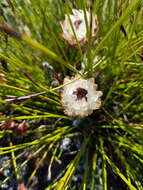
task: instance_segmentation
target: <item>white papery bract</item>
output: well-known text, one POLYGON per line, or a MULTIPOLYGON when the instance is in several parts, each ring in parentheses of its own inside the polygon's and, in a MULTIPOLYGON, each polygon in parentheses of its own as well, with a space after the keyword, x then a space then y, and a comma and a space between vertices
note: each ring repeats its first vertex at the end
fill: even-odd
MULTIPOLYGON (((68 18, 68 15, 65 15, 65 19, 64 21, 60 23, 63 31, 62 35, 63 39, 69 43, 69 44, 73 46, 77 44, 78 41, 80 44, 84 44, 87 40, 87 25, 89 30, 90 26, 90 23, 91 17, 89 12, 88 11, 84 12, 86 13, 85 15, 83 10, 80 10, 72 9, 72 13, 74 14, 70 14, 68 18), (88 26, 86 23, 86 19, 84 18, 88 18, 87 19, 88 26), (74 33, 75 31, 75 35, 74 33)), ((94 14, 92 14, 92 35, 90 36, 97 38, 98 28, 98 20, 96 15, 94 14)))
POLYGON ((102 93, 101 91, 97 91, 97 86, 95 83, 94 78, 85 79, 81 78, 79 80, 79 76, 77 74, 75 77, 70 79, 68 77, 64 79, 64 84, 66 84, 63 88, 63 90, 61 94, 61 99, 62 105, 64 109, 65 114, 69 116, 78 117, 82 118, 87 116, 91 114, 93 111, 94 110, 99 109, 101 105, 101 99, 102 93))

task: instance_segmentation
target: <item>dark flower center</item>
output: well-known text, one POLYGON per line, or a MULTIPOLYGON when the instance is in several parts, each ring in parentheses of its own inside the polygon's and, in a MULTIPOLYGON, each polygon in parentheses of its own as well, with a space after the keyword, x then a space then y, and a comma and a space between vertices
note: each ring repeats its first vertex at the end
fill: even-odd
POLYGON ((74 23, 74 24, 76 28, 77 30, 82 22, 82 20, 76 20, 74 23))
POLYGON ((82 88, 78 87, 80 88, 75 89, 77 90, 72 93, 77 96, 77 100, 81 100, 81 99, 85 98, 86 102, 87 101, 87 97, 85 96, 89 93, 88 92, 86 89, 82 88))

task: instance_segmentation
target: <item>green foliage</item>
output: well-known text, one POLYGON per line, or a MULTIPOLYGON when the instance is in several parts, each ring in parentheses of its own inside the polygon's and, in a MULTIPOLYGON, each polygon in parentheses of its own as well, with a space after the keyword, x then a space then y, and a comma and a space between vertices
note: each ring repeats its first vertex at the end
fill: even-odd
POLYGON ((66 0, 0 0, 0 10, 1 14, 0 19, 0 73, 4 73, 4 77, 0 78, 0 122, 0 172, 10 167, 11 175, 0 178, 0 186, 1 188, 13 178, 24 181, 26 186, 34 189, 34 180, 45 166, 47 169, 46 175, 48 179, 41 189, 54 190, 65 190, 69 189, 76 190, 95 190, 93 189, 113 190, 122 189, 139 190, 143 189, 142 185, 143 144, 143 95, 143 49, 142 45, 143 41, 143 0, 95 0, 66 0), (60 100, 60 93, 63 87, 62 82, 66 76, 72 76, 79 73, 79 77, 95 77, 96 82, 103 93, 102 104, 101 109, 95 111, 92 115, 82 119, 72 118, 65 115, 60 100), (99 22, 98 44, 92 43, 90 32, 88 34, 88 42, 82 49, 79 43, 76 47, 70 47, 61 37, 62 32, 60 23, 64 18, 64 14, 70 14, 73 8, 86 10, 90 8, 93 12, 97 14, 99 22), (27 178, 23 175, 23 168, 30 165, 33 160, 35 164, 32 168, 27 178), (71 147, 67 150, 62 149, 62 144, 65 139, 69 139, 71 143, 71 147), (26 132, 18 128, 12 128, 12 120, 15 126, 26 126, 26 132), (83 62, 85 69, 84 73, 80 73, 81 62, 83 62), (5 121, 10 122, 7 126, 2 126, 5 121), (3 164, 3 159, 7 156, 8 160, 3 164), (97 55, 99 57, 98 61, 94 61, 97 55), (85 61, 84 54, 88 55, 85 61), (80 179, 76 177, 80 174, 80 179), (7 26, 7 30, 3 29, 7 26), (54 85, 55 81, 58 85, 54 85))

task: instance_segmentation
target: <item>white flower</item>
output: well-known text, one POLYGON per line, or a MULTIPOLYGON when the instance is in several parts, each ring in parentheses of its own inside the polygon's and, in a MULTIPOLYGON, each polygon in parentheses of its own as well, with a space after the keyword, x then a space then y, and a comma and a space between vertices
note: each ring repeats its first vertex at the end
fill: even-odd
MULTIPOLYGON (((85 11, 81 10, 72 9, 72 14, 69 15, 70 19, 69 20, 68 15, 65 15, 65 19, 64 21, 60 23, 63 31, 62 35, 63 39, 69 43, 71 45, 76 45, 78 40, 79 43, 84 44, 87 40, 87 30, 85 18, 84 12, 85 11), (71 20, 72 25, 71 27, 70 21, 71 20), (74 34, 74 33, 75 31, 76 36, 76 38, 74 34), (73 30, 72 28, 73 25, 73 30), (77 40, 76 39, 77 36, 77 40), (74 32, 73 31, 74 29, 74 32)), ((96 15, 94 13, 92 16, 92 37, 93 37, 97 38, 98 26, 98 20, 96 15)), ((86 13, 87 20, 88 26, 89 29, 90 27, 90 14, 87 10, 86 13)))
POLYGON ((78 79, 79 77, 77 74, 74 78, 68 79, 70 78, 65 78, 64 80, 64 84, 66 84, 63 88, 63 90, 61 94, 61 102, 63 106, 65 114, 66 114, 69 116, 74 116, 82 118, 87 116, 91 114, 93 111, 94 110, 99 109, 101 105, 101 101, 100 97, 102 96, 102 92, 101 91, 97 91, 97 86, 94 81, 94 78, 87 79, 87 80, 82 78, 78 79))

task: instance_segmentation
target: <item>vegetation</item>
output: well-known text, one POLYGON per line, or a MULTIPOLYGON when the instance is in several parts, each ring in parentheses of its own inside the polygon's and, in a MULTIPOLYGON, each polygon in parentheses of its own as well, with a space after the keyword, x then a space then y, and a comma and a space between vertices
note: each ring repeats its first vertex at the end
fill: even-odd
POLYGON ((143 0, 67 0, 0 0, 0 53, 0 126, 0 189, 5 189, 21 187, 29 189, 48 190, 65 190, 69 189, 74 190, 115 190, 119 189, 124 190, 139 190, 143 189, 143 105, 143 21, 143 0), (93 112, 90 116, 83 118, 70 117, 65 115, 61 104, 60 95, 63 85, 63 79, 67 76, 73 76, 80 73, 80 76, 85 78, 94 77, 99 90, 103 92, 101 108, 93 112), (78 42, 77 47, 72 47, 61 38, 62 30, 60 24, 64 19, 65 14, 71 14, 73 8, 92 11, 98 18, 99 22, 98 43, 92 43, 91 34, 88 35, 88 41, 82 48, 78 42), (83 66, 85 68, 84 72, 80 72, 83 66))

